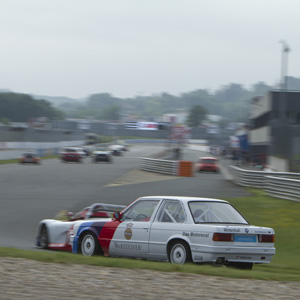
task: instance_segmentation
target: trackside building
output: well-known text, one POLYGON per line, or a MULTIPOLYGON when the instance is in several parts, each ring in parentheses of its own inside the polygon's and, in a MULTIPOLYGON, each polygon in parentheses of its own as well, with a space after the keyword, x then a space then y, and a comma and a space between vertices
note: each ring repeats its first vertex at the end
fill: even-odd
POLYGON ((251 109, 250 120, 249 141, 251 160, 267 164, 279 171, 285 172, 300 172, 300 91, 284 91, 275 90, 268 92, 264 97, 257 97, 252 100, 251 109))

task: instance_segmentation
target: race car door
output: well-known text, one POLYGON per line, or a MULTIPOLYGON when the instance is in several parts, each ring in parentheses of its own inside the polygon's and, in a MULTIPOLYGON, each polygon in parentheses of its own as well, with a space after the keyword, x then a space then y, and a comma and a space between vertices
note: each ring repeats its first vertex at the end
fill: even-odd
POLYGON ((142 199, 137 201, 125 211, 121 218, 121 222, 118 226, 111 241, 109 248, 109 255, 116 256, 132 257, 147 258, 149 251, 149 243, 150 227, 158 205, 159 200, 144 200, 142 199))

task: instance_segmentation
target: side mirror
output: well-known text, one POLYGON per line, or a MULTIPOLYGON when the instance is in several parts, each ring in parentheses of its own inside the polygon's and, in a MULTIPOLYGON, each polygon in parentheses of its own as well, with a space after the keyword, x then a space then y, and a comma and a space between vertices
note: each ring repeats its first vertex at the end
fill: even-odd
POLYGON ((120 220, 122 216, 123 215, 119 212, 114 212, 113 214, 113 218, 119 221, 120 221, 120 220))

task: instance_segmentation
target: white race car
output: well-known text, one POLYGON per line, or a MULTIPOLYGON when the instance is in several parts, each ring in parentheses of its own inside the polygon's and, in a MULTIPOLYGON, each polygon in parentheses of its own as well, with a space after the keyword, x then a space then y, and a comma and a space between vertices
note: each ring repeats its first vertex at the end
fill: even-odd
POLYGON ((173 263, 182 264, 186 262, 203 263, 212 263, 216 265, 225 265, 245 269, 251 269, 254 264, 269 263, 275 253, 274 243, 275 239, 273 228, 259 227, 250 225, 240 213, 231 206, 228 202, 223 200, 191 197, 161 196, 148 196, 139 198, 122 211, 114 213, 113 219, 101 220, 85 220, 76 222, 68 234, 73 253, 81 253, 87 256, 98 254, 102 254, 106 256, 129 257, 166 261, 173 263))
POLYGON ((67 214, 69 218, 67 221, 63 221, 54 219, 46 219, 41 221, 38 226, 36 242, 36 246, 46 249, 59 250, 71 251, 72 249, 69 242, 70 231, 74 225, 78 222, 82 220, 89 220, 94 219, 101 220, 99 219, 111 220, 112 213, 116 211, 120 211, 126 206, 119 205, 115 205, 99 203, 94 204, 85 208, 78 212, 74 214, 70 212, 67 214))
POLYGON ((117 156, 122 156, 124 151, 124 146, 122 145, 111 145, 108 147, 112 154, 112 155, 117 156))
POLYGON ((92 162, 96 163, 99 162, 105 162, 112 163, 113 161, 113 160, 112 156, 111 151, 104 147, 98 147, 92 152, 91 156, 92 162))

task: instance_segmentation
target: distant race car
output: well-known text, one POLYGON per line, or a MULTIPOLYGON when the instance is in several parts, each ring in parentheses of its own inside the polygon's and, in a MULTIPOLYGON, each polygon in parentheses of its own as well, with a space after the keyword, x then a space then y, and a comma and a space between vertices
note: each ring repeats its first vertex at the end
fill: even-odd
POLYGON ((124 145, 111 145, 108 147, 112 154, 112 155, 117 156, 122 156, 124 151, 125 151, 124 145))
POLYGON ((123 144, 120 144, 122 151, 129 151, 129 148, 127 144, 121 143, 123 144))
MULTIPOLYGON (((223 200, 191 197, 161 196, 149 196, 139 198, 120 212, 115 212, 113 218, 76 221, 69 228, 65 228, 64 235, 68 232, 64 246, 68 242, 68 250, 72 249, 72 253, 80 253, 86 256, 101 254, 107 256, 128 257, 166 261, 177 264, 182 264, 186 262, 207 263, 230 266, 242 269, 251 269, 254 264, 269 263, 275 253, 274 243, 275 239, 274 230, 270 228, 253 226, 248 223, 241 214, 232 207, 229 202, 223 200)), ((54 236, 56 222, 49 221, 42 221, 39 227, 38 240, 43 241, 38 244, 44 248, 50 248, 51 243, 45 243, 54 236)), ((59 237, 61 233, 57 232, 55 236, 59 237)))
POLYGON ((95 203, 90 206, 85 208, 78 212, 74 214, 70 212, 68 214, 67 212, 68 220, 64 221, 52 219, 47 219, 43 220, 39 223, 37 233, 36 246, 47 249, 71 251, 72 249, 69 240, 70 234, 68 234, 71 228, 80 220, 85 220, 98 219, 98 220, 102 219, 111 220, 113 212, 120 211, 126 206, 118 205, 105 204, 99 203, 95 203))
POLYGON ((78 152, 76 148, 75 147, 71 147, 67 148, 66 146, 60 153, 60 158, 62 162, 76 162, 78 163, 83 162, 83 159, 85 155, 83 157, 83 154, 78 152))
POLYGON ((215 173, 219 172, 219 168, 220 170, 218 163, 217 164, 218 160, 216 158, 212 157, 200 157, 196 165, 196 170, 199 172, 205 172, 203 171, 210 172, 215 172, 215 173))
POLYGON ((92 162, 96 163, 99 162, 106 162, 111 163, 113 162, 112 153, 107 148, 103 147, 98 147, 92 152, 91 156, 92 162))
POLYGON ((19 163, 22 164, 34 164, 38 165, 41 164, 41 158, 35 153, 29 152, 25 152, 19 159, 19 163))

